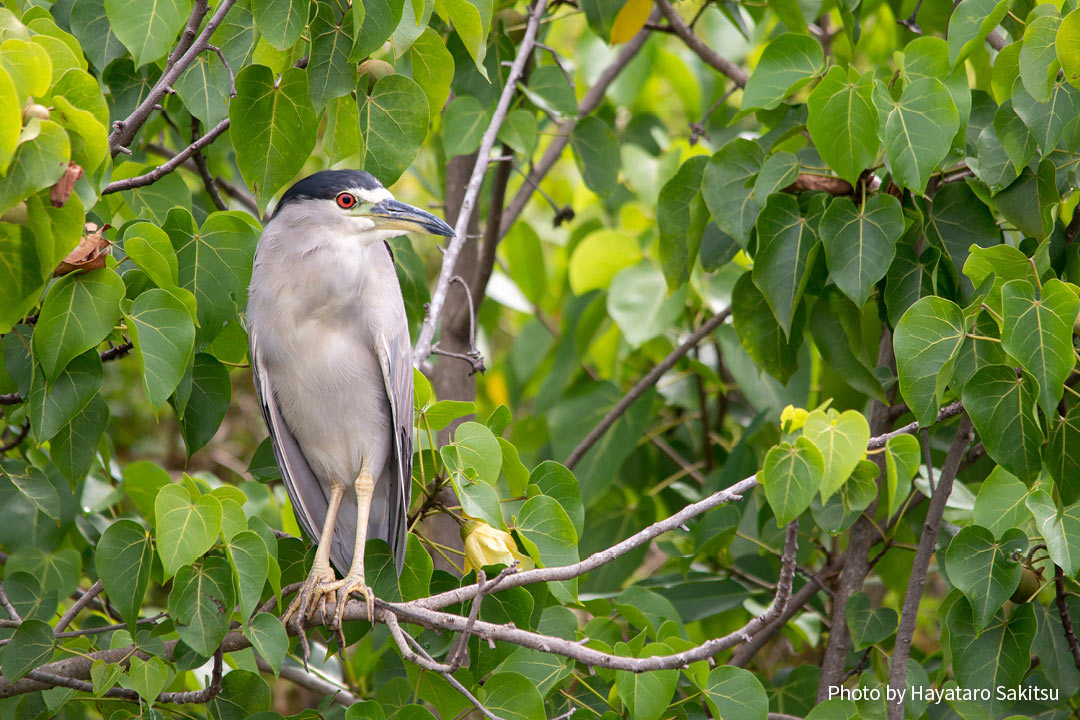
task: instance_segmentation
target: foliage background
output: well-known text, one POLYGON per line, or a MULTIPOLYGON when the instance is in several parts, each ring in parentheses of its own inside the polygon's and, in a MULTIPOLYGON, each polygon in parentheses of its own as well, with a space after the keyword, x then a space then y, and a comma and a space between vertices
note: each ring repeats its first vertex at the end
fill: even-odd
POLYGON ((534 47, 525 5, 484 0, 218 0, 6 1, 0 11, 0 353, 2 553, 0 718, 455 718, 471 712, 510 719, 579 716, 635 718, 1066 717, 1078 708, 1080 648, 1072 628, 1080 563, 1080 430, 1073 335, 1078 309, 1077 150, 1080 146, 1080 14, 1072 0, 684 2, 566 0, 535 8, 539 45, 534 47), (368 569, 382 604, 373 628, 354 602, 345 651, 315 622, 310 669, 301 665, 301 641, 278 622, 280 592, 302 579, 311 559, 280 484, 251 388, 243 314, 252 256, 266 211, 294 178, 329 167, 365 167, 410 203, 430 206, 461 227, 445 257, 424 237, 392 242, 418 353, 415 529, 400 581, 383 546, 368 546, 368 569), (830 686, 992 689, 993 701, 827 700, 830 686), (464 514, 493 526, 491 555, 469 550, 472 566, 518 558, 543 570, 463 575, 459 520, 464 514), (1056 696, 998 700, 996 686, 1056 689, 1056 696), (497 130, 492 160, 476 150, 497 130))

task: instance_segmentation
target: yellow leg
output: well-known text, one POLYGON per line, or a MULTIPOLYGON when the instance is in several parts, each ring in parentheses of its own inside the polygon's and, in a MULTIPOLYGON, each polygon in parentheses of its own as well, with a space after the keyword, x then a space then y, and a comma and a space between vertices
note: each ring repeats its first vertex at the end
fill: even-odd
POLYGON ((312 568, 304 583, 282 618, 282 622, 287 626, 294 613, 302 623, 313 615, 317 607, 322 611, 324 621, 327 602, 334 604, 336 595, 334 585, 336 577, 329 563, 329 559, 336 519, 345 491, 345 484, 336 478, 331 478, 330 496, 326 515, 312 568))
POLYGON ((350 569, 345 578, 332 584, 328 588, 338 591, 338 600, 333 628, 340 628, 345 605, 350 594, 357 593, 364 597, 369 621, 373 621, 374 607, 374 594, 365 581, 364 558, 371 501, 374 490, 374 479, 365 463, 355 482, 355 489, 357 500, 357 519, 354 552, 350 569))

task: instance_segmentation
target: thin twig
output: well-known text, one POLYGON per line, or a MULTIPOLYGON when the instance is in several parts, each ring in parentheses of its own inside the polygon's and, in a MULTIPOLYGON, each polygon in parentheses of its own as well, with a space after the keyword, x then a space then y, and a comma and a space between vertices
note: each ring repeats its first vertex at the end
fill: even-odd
POLYGON ((101 191, 101 195, 133 189, 150 185, 172 172, 190 157, 208 145, 230 127, 230 118, 225 118, 205 134, 175 155, 165 163, 155 168, 146 174, 130 178, 111 182, 101 191))
POLYGON ((109 145, 114 156, 132 142, 138 132, 175 82, 200 53, 207 49, 211 37, 225 17, 236 0, 222 0, 212 16, 196 39, 191 40, 207 12, 207 0, 196 0, 192 13, 179 43, 167 62, 166 69, 145 98, 125 119, 114 123, 114 128, 109 137, 109 145))
MULTIPOLYGON (((298 667, 287 665, 280 668, 279 677, 323 697, 330 696, 337 704, 348 707, 362 700, 346 689, 311 672, 306 672, 298 667)), ((271 673, 274 672, 269 663, 256 653, 255 658, 258 667, 262 672, 271 673)))
POLYGON ((678 13, 667 0, 656 0, 656 4, 676 34, 685 42, 687 46, 709 65, 729 78, 740 87, 745 87, 749 77, 746 71, 717 53, 694 34, 693 30, 684 22, 678 13))
MULTIPOLYGON (((559 124, 558 133, 553 139, 542 157, 529 172, 522 187, 518 191, 504 211, 499 230, 499 237, 505 237, 509 230, 518 219, 532 195, 538 188, 541 181, 561 157, 577 120, 569 118, 559 124)), ((646 26, 624 45, 610 65, 606 67, 589 90, 585 94, 579 103, 579 117, 585 117, 598 108, 611 84, 641 49, 652 32, 646 26)), ((652 18, 658 17, 658 12, 654 11, 652 18)))
POLYGON ((91 603, 96 596, 103 590, 102 582, 98 580, 77 600, 73 604, 64 614, 55 626, 54 633, 59 635, 84 608, 91 603))
POLYGON ((488 160, 498 132, 507 114, 516 89, 517 81, 522 75, 533 50, 541 18, 548 0, 535 0, 525 33, 490 122, 484 133, 455 225, 455 236, 450 242, 444 254, 442 266, 413 354, 413 365, 419 369, 430 355, 436 329, 443 310, 457 259, 466 240, 466 234, 488 165, 488 160))
POLYGON ((17 447, 25 440, 29 433, 30 427, 30 421, 26 419, 19 430, 14 436, 13 439, 0 445, 0 453, 5 453, 17 447))
MULTIPOLYGON (((893 690, 893 697, 901 697, 899 693, 906 683, 907 667, 919 604, 922 596, 929 563, 937 543, 937 537, 941 519, 961 461, 968 446, 972 440, 972 424, 966 413, 961 419, 949 451, 942 467, 937 488, 930 501, 919 544, 914 560, 903 604, 891 661, 890 676, 890 686, 893 690)), ((888 720, 902 720, 904 716, 904 703, 900 701, 888 703, 888 720)))
POLYGON ((1080 648, 1066 600, 1066 595, 1064 583, 1064 574, 1062 568, 1055 564, 1055 579, 1056 603, 1059 613, 1065 638, 1077 668, 1080 669, 1080 648))
POLYGON ((2 581, 0 583, 0 603, 11 619, 21 623, 23 619, 9 599, 3 587, 2 581))
POLYGON ((670 369, 684 356, 729 317, 731 313, 730 307, 711 317, 688 338, 652 369, 629 391, 617 403, 587 435, 571 453, 564 464, 571 470, 610 427, 638 398, 659 381, 660 377, 670 369))
MULTIPOLYGON (((213 205, 219 210, 223 211, 228 209, 228 205, 221 196, 217 185, 207 165, 205 156, 197 149, 191 155, 191 159, 197 169, 213 205)), ((197 117, 192 116, 191 123, 191 137, 193 142, 199 137, 200 129, 200 123, 197 117)))

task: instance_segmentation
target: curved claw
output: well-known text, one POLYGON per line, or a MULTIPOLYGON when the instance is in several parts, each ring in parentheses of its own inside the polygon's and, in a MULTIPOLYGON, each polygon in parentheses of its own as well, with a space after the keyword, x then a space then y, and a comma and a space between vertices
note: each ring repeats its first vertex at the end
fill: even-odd
POLYGON ((316 609, 321 609, 324 624, 326 617, 326 606, 328 602, 334 605, 336 598, 336 588, 339 584, 329 567, 322 568, 315 565, 281 618, 282 624, 288 627, 290 621, 295 619, 304 650, 304 658, 305 667, 310 652, 303 628, 304 624, 314 616, 316 609))
POLYGON ((339 601, 336 607, 333 622, 330 626, 332 630, 339 631, 342 625, 344 609, 351 594, 357 593, 364 598, 369 622, 374 623, 374 615, 375 597, 373 591, 365 582, 363 578, 355 577, 348 577, 333 584, 333 589, 337 591, 339 601))

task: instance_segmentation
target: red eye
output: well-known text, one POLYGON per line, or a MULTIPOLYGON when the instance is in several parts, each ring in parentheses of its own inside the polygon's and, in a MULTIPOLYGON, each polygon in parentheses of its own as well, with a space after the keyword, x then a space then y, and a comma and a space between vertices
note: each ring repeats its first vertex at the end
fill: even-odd
POLYGON ((344 209, 352 208, 357 202, 356 197, 346 191, 337 195, 336 202, 338 206, 344 209))

